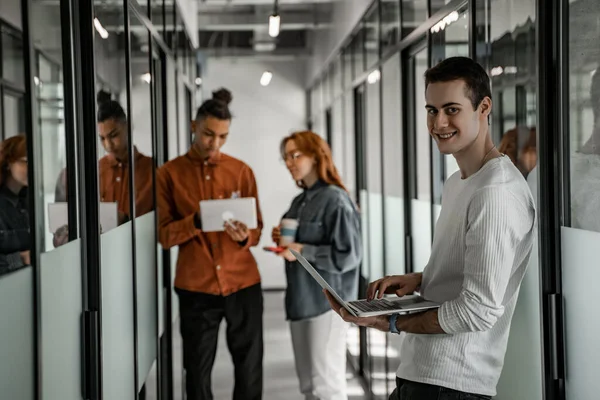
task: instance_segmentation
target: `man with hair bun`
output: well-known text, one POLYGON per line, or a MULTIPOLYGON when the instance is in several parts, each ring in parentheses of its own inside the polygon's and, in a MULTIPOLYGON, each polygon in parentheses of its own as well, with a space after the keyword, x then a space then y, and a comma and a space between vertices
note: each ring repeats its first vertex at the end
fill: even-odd
POLYGON ((159 240, 164 248, 179 246, 175 287, 179 298, 181 335, 183 340, 184 366, 186 373, 186 393, 189 400, 212 400, 211 374, 216 355, 220 323, 224 317, 227 323, 227 342, 235 368, 234 400, 256 400, 262 398, 263 376, 263 302, 260 273, 250 248, 258 244, 263 226, 254 174, 246 164, 220 151, 228 137, 232 117, 229 107, 232 97, 228 90, 220 89, 201 105, 192 124, 195 140, 189 152, 169 162, 159 169, 157 198, 159 221, 159 240), (201 200, 254 197, 257 205, 258 227, 252 230, 238 220, 226 225, 224 232, 203 232, 199 203, 201 200))

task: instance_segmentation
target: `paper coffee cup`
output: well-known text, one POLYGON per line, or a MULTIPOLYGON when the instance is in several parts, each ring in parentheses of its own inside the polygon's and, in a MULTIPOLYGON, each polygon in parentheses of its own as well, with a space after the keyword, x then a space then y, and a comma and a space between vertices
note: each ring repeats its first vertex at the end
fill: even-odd
POLYGON ((296 234, 298 226, 298 221, 294 219, 282 219, 281 224, 281 234, 279 246, 287 246, 290 244, 295 242, 296 238, 296 234))

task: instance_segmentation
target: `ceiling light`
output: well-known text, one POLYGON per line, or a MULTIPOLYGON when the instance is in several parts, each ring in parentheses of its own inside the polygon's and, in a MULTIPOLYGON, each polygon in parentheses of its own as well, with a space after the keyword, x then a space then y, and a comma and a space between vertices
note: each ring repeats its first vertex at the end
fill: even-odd
POLYGON ((195 84, 198 86, 200 86, 202 83, 202 79, 199 77, 198 76, 195 80, 195 84))
POLYGON ((491 76, 493 77, 501 75, 505 72, 504 71, 503 67, 499 66, 498 66, 491 69, 491 76))
POLYGON ((443 30, 448 26, 454 22, 458 21, 459 17, 459 13, 457 11, 453 11, 442 19, 442 20, 435 24, 430 30, 431 33, 437 33, 443 30))
POLYGON ((273 75, 272 72, 268 71, 264 71, 262 75, 260 80, 260 84, 263 86, 268 86, 271 81, 273 75))
POLYGON ((151 80, 151 75, 149 72, 144 74, 141 77, 142 80, 147 83, 150 84, 151 80))
POLYGON ((281 19, 279 15, 278 14, 274 14, 269 17, 269 35, 272 37, 276 37, 279 35, 280 29, 280 25, 281 19))
POLYGON ((255 51, 260 52, 270 52, 274 51, 276 47, 276 43, 272 41, 268 42, 255 42, 253 46, 255 51))
POLYGON ((377 69, 370 73, 367 78, 367 82, 370 84, 374 84, 378 82, 380 80, 381 76, 381 74, 379 70, 377 69))
POLYGON ((95 28, 99 34, 103 39, 107 39, 109 36, 109 34, 107 30, 103 27, 98 18, 94 18, 94 24, 95 28))

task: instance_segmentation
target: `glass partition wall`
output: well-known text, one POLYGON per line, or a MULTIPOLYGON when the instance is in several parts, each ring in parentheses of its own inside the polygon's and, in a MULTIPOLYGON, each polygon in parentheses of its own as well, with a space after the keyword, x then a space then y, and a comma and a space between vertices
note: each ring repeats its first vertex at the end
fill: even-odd
MULTIPOLYGON (((577 327, 588 314, 582 306, 594 290, 579 290, 591 282, 585 266, 594 264, 591 249, 600 245, 594 222, 600 214, 593 199, 600 198, 594 149, 600 148, 597 71, 600 57, 594 44, 600 37, 597 25, 600 12, 592 7, 593 0, 555 0, 543 8, 534 1, 500 0, 374 0, 332 60, 340 60, 341 89, 329 98, 321 96, 321 88, 327 83, 332 65, 325 65, 308 92, 312 99, 308 119, 314 121, 330 120, 343 122, 344 133, 335 137, 336 159, 343 160, 342 176, 354 199, 361 205, 365 253, 361 269, 360 288, 383 276, 423 270, 427 265, 436 222, 441 208, 443 183, 459 169, 453 157, 441 155, 428 135, 425 116, 423 72, 449 56, 468 56, 480 62, 491 77, 493 108, 489 124, 495 145, 519 168, 537 200, 541 226, 515 310, 503 373, 498 386, 498 399, 539 398, 564 399, 564 380, 567 392, 572 398, 592 398, 587 383, 597 349, 577 327), (563 310, 562 296, 569 301, 563 310), (566 367, 572 374, 565 378, 566 367)), ((395 386, 395 371, 399 362, 401 337, 358 330, 351 330, 347 342, 352 364, 363 379, 368 398, 384 398, 395 386)))
POLYGON ((194 108, 194 96, 177 96, 176 81, 194 93, 199 71, 190 34, 175 15, 182 15, 178 3, 169 1, 76 2, 72 0, 5 0, 0 9, 0 148, 16 148, 18 162, 28 179, 18 194, 17 211, 2 206, 2 212, 12 212, 14 221, 0 229, 0 287, 1 305, 0 386, 3 398, 30 400, 39 399, 174 398, 171 328, 176 316, 171 307, 171 259, 156 245, 155 169, 189 146, 188 124, 181 124, 181 132, 166 123, 194 108), (10 249, 5 235, 9 229, 22 231, 20 245, 10 249), (177 142, 169 152, 170 136, 177 142))

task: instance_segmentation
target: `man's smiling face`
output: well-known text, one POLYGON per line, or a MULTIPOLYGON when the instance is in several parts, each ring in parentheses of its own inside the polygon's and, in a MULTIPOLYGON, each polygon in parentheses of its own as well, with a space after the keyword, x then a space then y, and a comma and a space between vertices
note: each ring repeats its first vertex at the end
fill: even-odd
POLYGON ((432 83, 428 85, 425 96, 426 100, 428 131, 436 142, 441 153, 446 154, 457 154, 469 148, 477 138, 481 128, 487 126, 487 119, 491 109, 491 99, 486 96, 474 110, 469 90, 464 80, 452 80, 454 81, 432 83))

